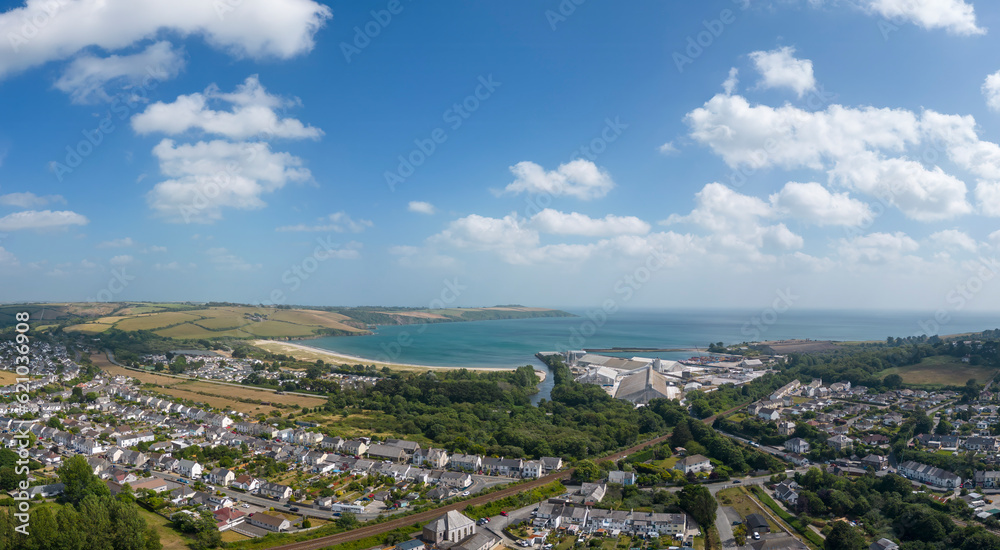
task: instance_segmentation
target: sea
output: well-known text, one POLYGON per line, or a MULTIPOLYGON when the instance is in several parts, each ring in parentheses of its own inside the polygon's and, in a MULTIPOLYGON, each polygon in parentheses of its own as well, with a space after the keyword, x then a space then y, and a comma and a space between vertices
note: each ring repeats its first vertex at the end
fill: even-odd
MULTIPOLYGON (((903 311, 871 311, 775 309, 741 310, 704 309, 695 310, 623 309, 610 313, 595 309, 563 309, 576 317, 499 320, 377 327, 371 335, 328 337, 298 341, 297 343, 374 360, 434 366, 506 368, 527 365, 543 371, 548 369, 534 356, 538 352, 620 347, 669 349, 682 351, 605 353, 626 357, 637 356, 679 360, 702 354, 692 350, 706 348, 711 341, 732 344, 750 341, 801 339, 848 341, 884 340, 888 337, 958 334, 1000 328, 1000 313, 949 312, 944 323, 936 319, 933 312, 903 311)), ((535 400, 548 396, 553 381, 550 373, 540 387, 535 400)))

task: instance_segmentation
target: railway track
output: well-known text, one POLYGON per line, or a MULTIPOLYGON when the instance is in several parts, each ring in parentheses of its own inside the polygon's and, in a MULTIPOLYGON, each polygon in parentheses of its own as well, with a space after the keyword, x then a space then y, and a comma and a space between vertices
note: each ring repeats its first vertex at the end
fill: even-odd
MULTIPOLYGON (((515 494, 537 488, 557 480, 569 479, 575 471, 571 469, 550 474, 529 482, 505 488, 489 494, 404 517, 369 526, 365 526, 349 531, 319 538, 272 547, 269 550, 318 550, 331 546, 374 536, 399 528, 411 526, 417 523, 431 520, 449 511, 463 511, 469 506, 480 505, 515 494)), ((650 446, 656 445, 668 439, 669 433, 600 458, 596 461, 610 460, 615 461, 650 446)), ((701 420, 710 426, 718 416, 728 414, 740 408, 737 407, 701 420)))

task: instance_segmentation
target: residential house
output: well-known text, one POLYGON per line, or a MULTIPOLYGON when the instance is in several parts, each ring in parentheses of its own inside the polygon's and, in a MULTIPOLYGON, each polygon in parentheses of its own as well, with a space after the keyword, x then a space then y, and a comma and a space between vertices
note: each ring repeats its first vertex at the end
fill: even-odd
POLYGON ((213 512, 213 517, 215 518, 218 530, 223 531, 227 530, 236 525, 243 523, 246 519, 246 514, 236 508, 230 507, 224 507, 213 512))
POLYGON ((291 523, 283 517, 276 516, 262 512, 258 512, 248 518, 248 522, 252 525, 271 531, 276 532, 288 531, 291 527, 291 523))
POLYGON ((524 462, 521 472, 521 477, 536 479, 542 477, 544 470, 544 464, 539 460, 529 460, 524 462))
POLYGON ((409 457, 405 449, 393 446, 380 444, 372 444, 367 450, 367 454, 371 459, 380 460, 390 460, 396 462, 403 462, 408 461, 409 457))
POLYGON ((799 497, 799 485, 794 481, 788 480, 790 481, 785 481, 775 486, 774 493, 776 498, 793 506, 796 504, 799 497))
POLYGON ((261 496, 265 496, 281 500, 284 499, 290 498, 293 490, 288 486, 270 482, 264 482, 260 484, 259 493, 261 496))
POLYGON ((900 545, 886 538, 882 538, 877 541, 872 543, 869 547, 869 550, 898 550, 900 545))
POLYGON ((775 409, 767 408, 762 408, 757 414, 758 418, 769 421, 776 421, 780 419, 780 411, 775 409))
POLYGON ((990 437, 973 436, 967 439, 964 444, 965 448, 969 450, 993 453, 998 450, 998 444, 996 438, 990 437))
POLYGON ((839 434, 827 439, 827 443, 832 447, 839 452, 849 451, 853 449, 853 439, 841 434, 839 434))
POLYGON ((633 472, 628 472, 616 470, 608 472, 608 482, 613 483, 620 484, 624 486, 635 485, 636 481, 636 474, 633 472))
POLYGON ((117 437, 117 445, 120 447, 129 447, 137 445, 142 442, 151 442, 155 441, 155 435, 151 432, 140 432, 142 433, 137 433, 122 435, 117 437))
POLYGON ((563 465, 561 457, 540 457, 544 467, 544 474, 561 469, 563 465))
POLYGON ((876 471, 886 470, 889 466, 887 457, 873 454, 869 454, 864 458, 861 461, 863 467, 869 467, 876 471))
POLYGON ((476 472, 482 469, 483 458, 477 455, 457 454, 451 455, 449 465, 453 469, 463 470, 476 472))
POLYGON ((686 457, 677 461, 674 468, 680 470, 685 474, 696 472, 712 472, 712 467, 709 459, 699 454, 686 457))
POLYGON ((203 472, 203 467, 198 462, 190 460, 184 459, 183 460, 179 460, 176 466, 176 470, 180 475, 193 478, 200 478, 203 472))
POLYGON ((789 421, 780 421, 777 423, 779 435, 785 436, 789 436, 793 434, 797 425, 793 422, 789 421))
POLYGON ((253 491, 259 489, 260 485, 260 481, 253 477, 245 474, 237 477, 232 481, 231 486, 246 491, 253 491))
POLYGON ((788 439, 784 444, 784 448, 793 453, 804 454, 810 451, 810 444, 805 440, 801 438, 788 439))
POLYGON ((225 486, 229 486, 234 480, 236 476, 231 470, 224 468, 215 468, 210 472, 209 477, 210 481, 215 484, 225 486))
POLYGON ((907 461, 899 465, 899 473, 908 478, 928 484, 946 488, 954 488, 962 485, 962 479, 957 475, 942 469, 913 461, 907 461))
POLYGON ((983 488, 996 488, 1000 487, 1000 471, 976 471, 974 474, 973 480, 976 486, 983 488))

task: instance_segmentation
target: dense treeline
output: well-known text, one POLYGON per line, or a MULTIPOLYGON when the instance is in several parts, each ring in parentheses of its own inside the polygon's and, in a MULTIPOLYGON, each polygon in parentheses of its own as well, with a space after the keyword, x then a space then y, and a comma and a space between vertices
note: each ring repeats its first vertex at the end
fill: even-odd
POLYGON ((798 513, 812 517, 835 518, 845 517, 860 520, 860 527, 872 538, 888 537, 902 540, 902 550, 942 550, 946 549, 973 550, 1000 550, 1000 539, 979 526, 960 527, 953 522, 952 517, 970 519, 972 511, 963 500, 954 499, 945 504, 935 501, 925 493, 915 493, 910 481, 893 473, 880 478, 871 473, 856 479, 842 477, 813 468, 804 474, 796 474, 795 479, 802 487, 796 507, 798 513))
POLYGON ((963 341, 945 341, 935 336, 930 337, 888 338, 885 344, 869 344, 821 354, 792 353, 787 357, 787 365, 791 372, 799 373, 829 381, 849 381, 853 384, 879 389, 890 389, 899 382, 895 379, 883 381, 877 374, 891 368, 918 364, 925 358, 935 356, 968 357, 969 365, 1000 366, 1000 341, 987 339, 994 331, 987 331, 978 336, 987 340, 978 344, 967 344, 963 341))
POLYGON ((110 496, 107 486, 95 475, 84 457, 77 455, 67 460, 58 470, 60 481, 65 484, 65 493, 59 497, 59 507, 36 501, 32 504, 27 537, 14 530, 22 522, 14 520, 13 507, 0 508, 0 550, 49 550, 54 549, 85 550, 160 550, 162 546, 157 532, 145 522, 132 495, 124 492, 115 497, 110 496))

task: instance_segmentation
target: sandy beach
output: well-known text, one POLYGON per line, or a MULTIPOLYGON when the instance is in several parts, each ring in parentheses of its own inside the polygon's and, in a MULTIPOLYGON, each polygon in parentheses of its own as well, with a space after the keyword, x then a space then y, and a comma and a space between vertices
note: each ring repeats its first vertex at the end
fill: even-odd
MULTIPOLYGON (((467 367, 452 367, 377 361, 305 345, 271 340, 254 340, 253 345, 271 352, 289 355, 302 360, 313 361, 320 359, 328 363, 341 364, 339 363, 374 365, 379 368, 386 366, 395 370, 421 372, 437 370, 455 370, 467 367)), ((515 367, 468 367, 468 370, 484 371, 503 370, 514 370, 515 367)), ((543 381, 546 377, 546 371, 535 370, 535 372, 543 381)))

